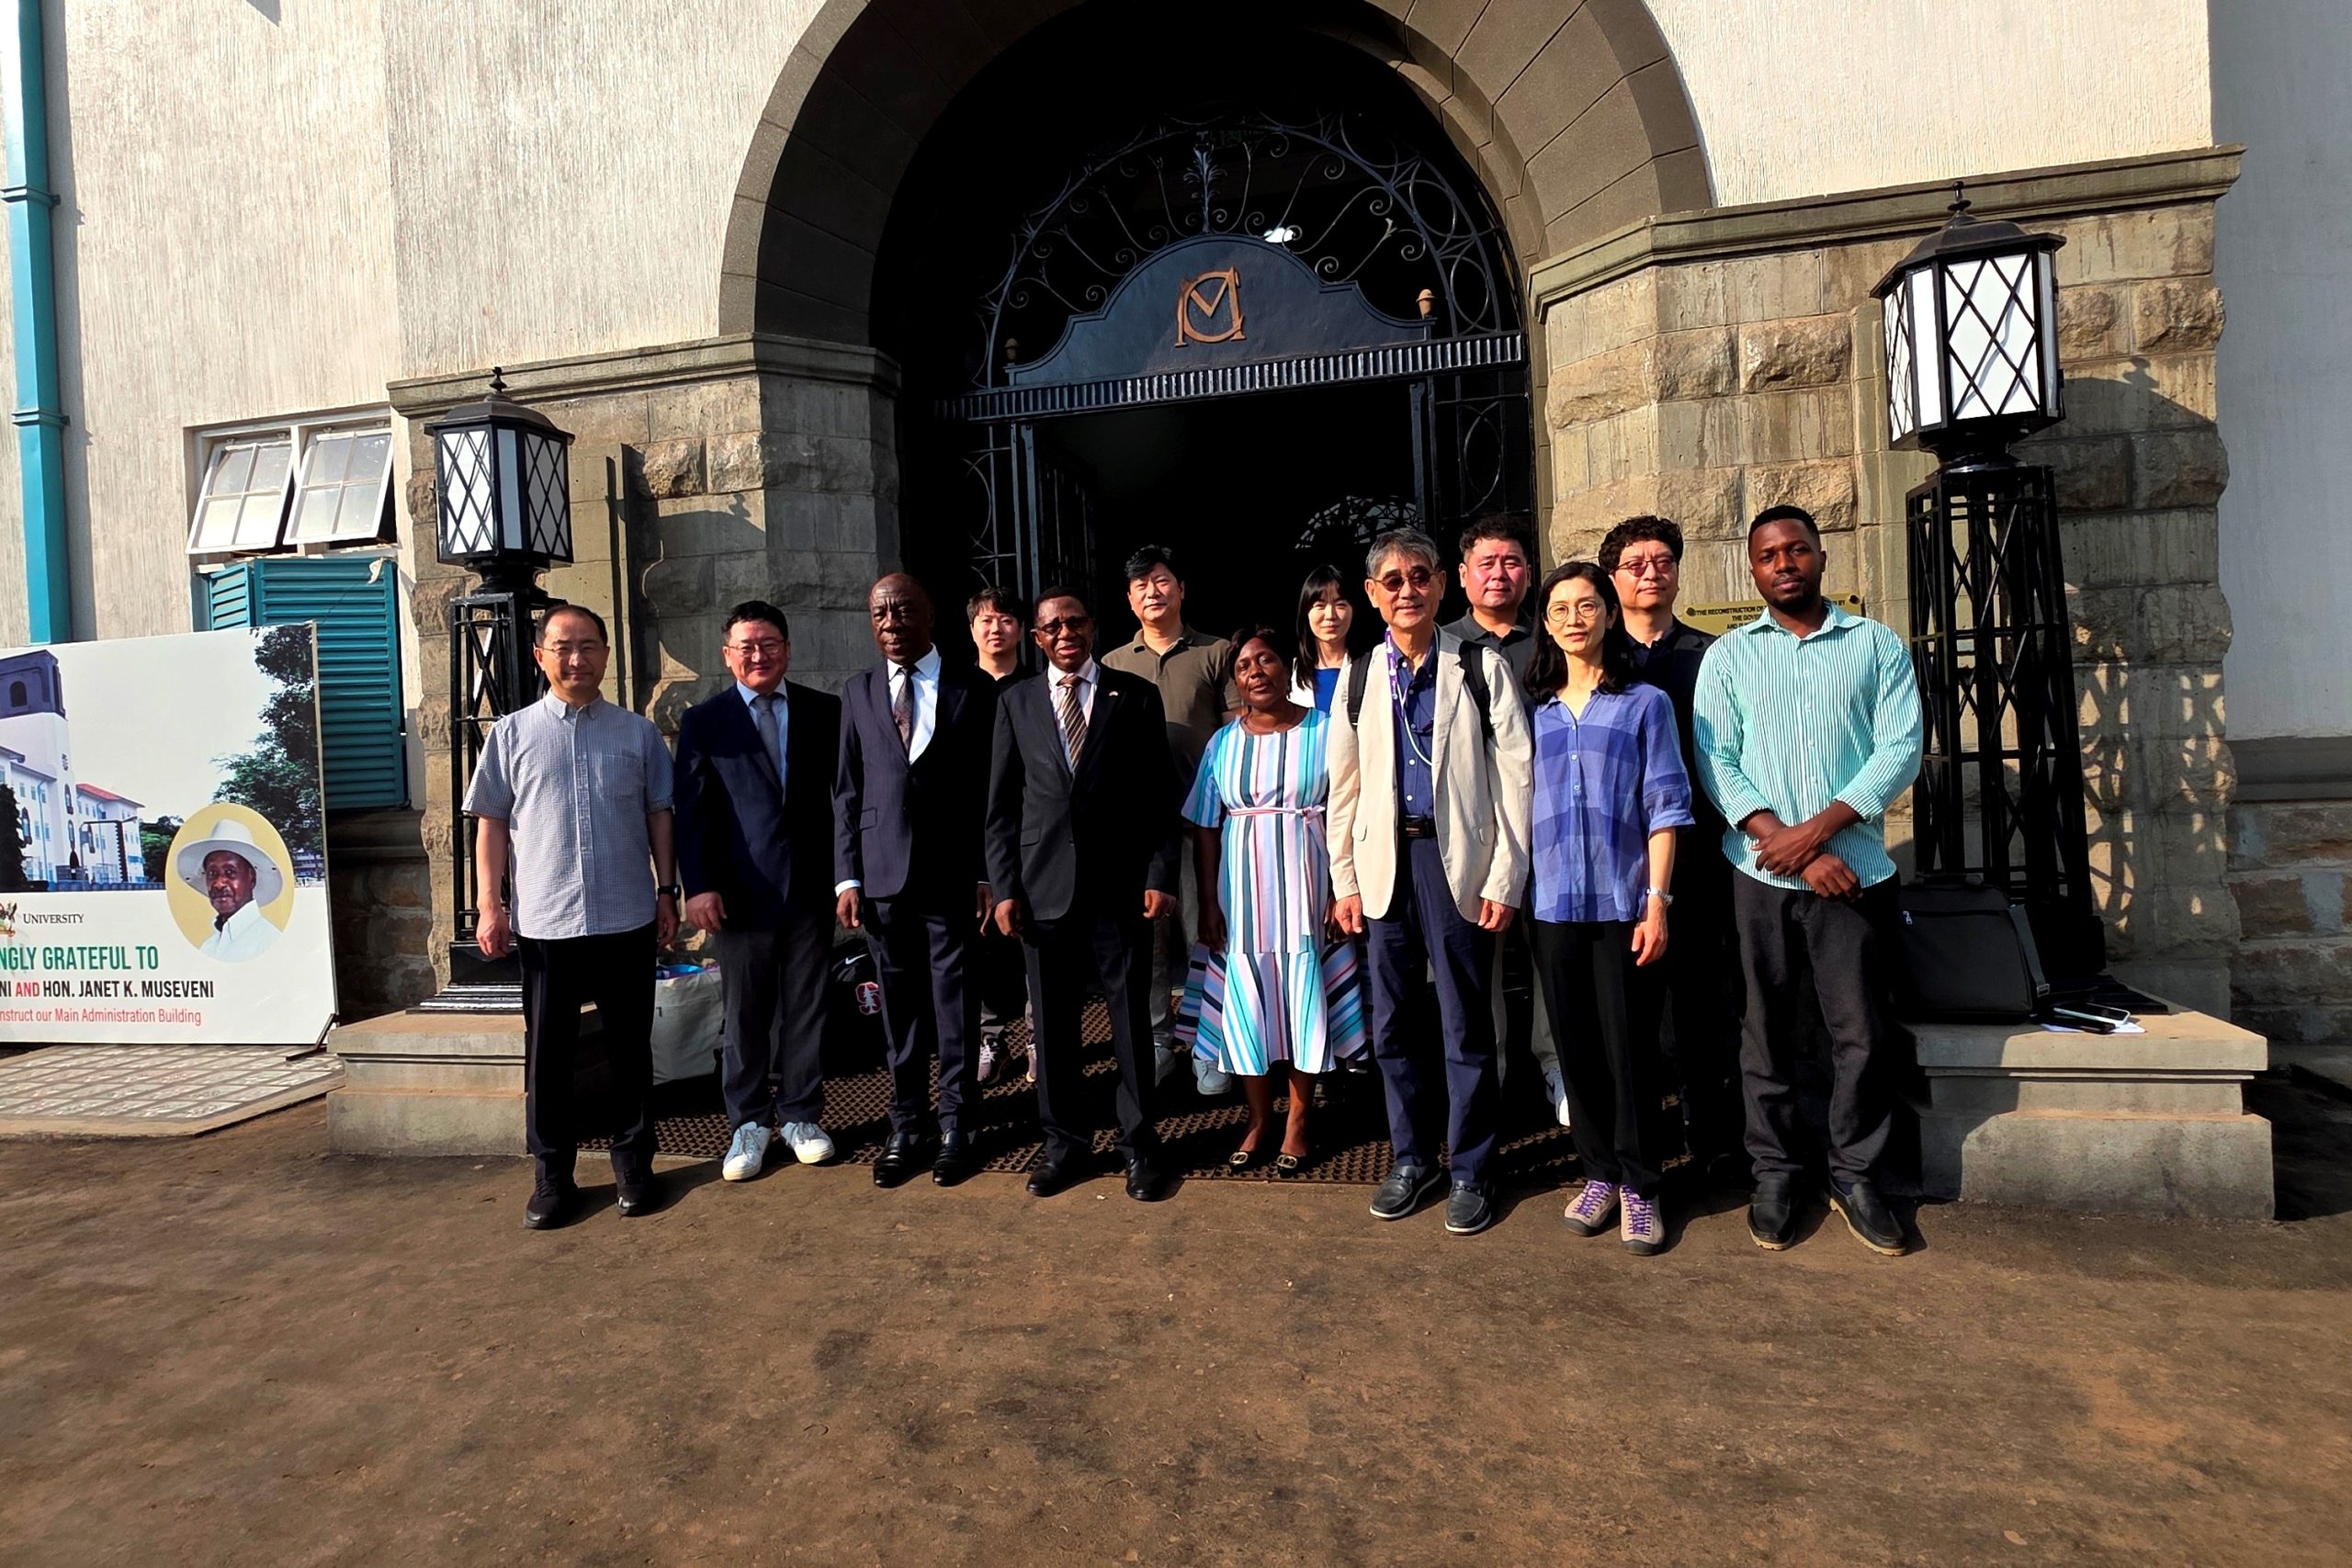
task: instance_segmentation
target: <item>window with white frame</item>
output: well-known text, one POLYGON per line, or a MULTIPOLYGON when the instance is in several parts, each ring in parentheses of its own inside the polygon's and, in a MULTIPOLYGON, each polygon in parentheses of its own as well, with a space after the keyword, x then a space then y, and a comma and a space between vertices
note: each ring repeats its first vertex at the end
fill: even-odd
POLYGON ((255 553, 291 547, 377 542, 384 536, 389 514, 392 449, 390 416, 379 412, 342 415, 269 425, 239 427, 198 434, 201 476, 187 542, 188 554, 209 556, 255 553))

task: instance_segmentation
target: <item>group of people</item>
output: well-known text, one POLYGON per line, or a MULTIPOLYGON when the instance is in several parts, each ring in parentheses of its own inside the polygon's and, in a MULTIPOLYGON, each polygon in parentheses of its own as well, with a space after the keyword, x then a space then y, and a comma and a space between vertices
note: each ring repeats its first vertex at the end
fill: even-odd
POLYGON ((1781 505, 1754 519, 1746 554, 1764 613, 1718 639, 1677 618, 1684 539, 1672 521, 1635 516, 1536 583, 1529 536, 1510 518, 1474 523, 1459 543, 1467 615, 1439 625, 1448 578, 1437 543, 1411 527, 1373 540, 1361 581, 1374 628, 1335 567, 1307 576, 1295 625, 1204 637, 1183 620, 1184 583, 1170 551, 1144 548, 1125 567, 1134 640, 1106 650, 1086 591, 1050 587, 1030 606, 991 589, 966 606, 976 663, 943 660, 923 587, 899 573, 875 583, 866 605, 879 660, 833 695, 792 682, 786 613, 756 600, 729 613, 722 652, 733 683, 683 715, 673 759, 650 722, 602 700, 606 629, 585 607, 550 608, 535 640, 548 694, 492 728, 464 806, 478 820, 482 950, 518 953, 527 1027, 526 1130, 537 1173, 525 1220, 541 1229, 577 1213, 572 1074, 583 1003, 596 1004, 620 1121, 611 1152, 624 1216, 658 1204, 648 1100, 653 960, 685 921, 710 934, 725 990, 722 1087, 733 1132, 722 1175, 756 1176, 778 1137, 804 1163, 834 1155, 821 1121, 825 978, 837 927, 862 932, 876 965, 892 1087, 889 1133, 873 1178, 956 1184, 978 1168, 974 1120, 983 1082, 1008 1071, 1022 1015, 1045 1146, 1026 1189, 1046 1198, 1089 1178, 1101 1080, 1083 1071, 1081 1014, 1091 994, 1107 1003, 1115 1071, 1107 1077, 1126 1193, 1151 1201, 1170 1190, 1154 1117, 1163 1083, 1188 1061, 1204 1094, 1240 1085, 1249 1117, 1230 1164, 1294 1173, 1308 1159, 1317 1079, 1368 1060, 1382 1087, 1394 1156, 1370 1210, 1397 1221, 1442 1198, 1446 1230, 1470 1235, 1494 1224, 1505 1099, 1523 1059, 1543 1076, 1544 1112, 1569 1125, 1585 1180, 1566 1207, 1567 1227, 1648 1256, 1666 1245, 1661 1171, 1681 1151, 1709 1178, 1753 1179, 1749 1231, 1768 1249, 1789 1246, 1820 1167, 1833 1210, 1874 1251, 1900 1253, 1905 1237, 1873 1179, 1891 1131, 1893 878, 1880 818, 1918 770, 1921 713, 1908 653, 1894 634, 1823 597, 1824 543, 1809 514, 1781 505), (1817 1029, 1830 1042, 1826 1133, 1815 1147, 1797 1069, 1817 1029), (1529 970, 1541 1007, 1514 1010, 1505 976, 1529 970))

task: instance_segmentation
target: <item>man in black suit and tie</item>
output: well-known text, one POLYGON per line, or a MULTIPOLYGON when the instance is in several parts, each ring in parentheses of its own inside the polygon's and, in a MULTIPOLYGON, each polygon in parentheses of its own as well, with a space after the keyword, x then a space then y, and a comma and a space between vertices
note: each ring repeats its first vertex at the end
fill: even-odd
POLYGON ((1046 1149, 1027 1190, 1040 1198, 1062 1191, 1083 1176, 1092 1122, 1079 1057, 1084 993, 1099 982, 1108 1006, 1117 1066, 1117 1137, 1131 1198, 1152 1201, 1166 1194, 1154 1122, 1149 998, 1151 924, 1172 914, 1178 880, 1177 818, 1182 786, 1156 685, 1095 662, 1093 618, 1079 592, 1054 588, 1038 600, 1034 637, 1049 660, 1046 672, 1007 687, 1000 696, 989 792, 987 863, 1000 931, 1024 936, 1036 1030, 1036 1082, 1046 1149))
POLYGON ((929 1062, 934 1045, 939 1066, 934 1182, 951 1186, 972 1173, 977 1087, 978 990, 968 984, 969 959, 980 923, 992 913, 981 840, 987 795, 978 786, 991 761, 996 684, 967 667, 944 665, 932 639, 933 607, 924 590, 910 576, 891 573, 869 592, 868 616, 884 662, 852 676, 843 687, 840 753, 833 792, 837 918, 844 927, 865 931, 876 968, 892 1080, 891 1134, 873 1172, 876 1185, 893 1188, 909 1179, 932 1151, 933 1117, 929 1062))
POLYGON ((729 611, 721 650, 734 684, 684 713, 676 740, 675 785, 679 869, 688 921, 711 934, 723 978, 723 1092, 734 1134, 721 1172, 726 1180, 749 1180, 763 1164, 773 1123, 802 1164, 820 1163, 836 1151, 820 1124, 825 977, 833 928, 831 779, 838 754, 841 704, 830 694, 784 680, 791 659, 786 617, 775 604, 752 600, 729 611))

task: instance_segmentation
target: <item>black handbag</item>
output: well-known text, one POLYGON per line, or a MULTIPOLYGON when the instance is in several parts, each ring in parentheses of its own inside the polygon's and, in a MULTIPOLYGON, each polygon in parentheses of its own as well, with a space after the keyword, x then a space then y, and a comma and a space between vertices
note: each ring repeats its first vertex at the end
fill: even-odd
POLYGON ((1904 997, 1907 1015, 1926 1019, 1985 1021, 2023 1021, 2045 1004, 2050 992, 2025 911, 1996 887, 1928 885, 1906 886, 1899 890, 1897 900, 1905 982, 1904 997))

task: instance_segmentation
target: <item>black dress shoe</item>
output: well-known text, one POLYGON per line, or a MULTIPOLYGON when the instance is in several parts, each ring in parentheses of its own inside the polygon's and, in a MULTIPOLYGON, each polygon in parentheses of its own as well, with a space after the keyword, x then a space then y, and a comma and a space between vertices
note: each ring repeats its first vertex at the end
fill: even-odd
POLYGON ((1049 1198, 1066 1190, 1082 1179, 1083 1174, 1075 1161, 1060 1163, 1048 1159, 1040 1164, 1029 1176, 1025 1189, 1032 1197, 1049 1198))
POLYGON ((548 1230, 560 1227, 576 1215, 578 1205, 578 1190, 568 1183, 558 1183, 539 1179, 526 1205, 524 1224, 526 1229, 548 1230))
POLYGON ((1145 1158, 1136 1156, 1125 1163, 1125 1191, 1130 1198, 1139 1201, 1157 1201, 1168 1196, 1169 1189, 1163 1176, 1145 1158))
POLYGON ((930 1140, 926 1134, 911 1133, 892 1133, 873 1168, 873 1179, 876 1187, 894 1188, 911 1179, 920 1168, 929 1162, 930 1140))
POLYGON ((1783 1250, 1794 1240, 1797 1214, 1797 1178, 1788 1173, 1770 1173, 1759 1177, 1748 1208, 1748 1228, 1755 1244, 1768 1250, 1783 1250))
POLYGON ((619 1214, 624 1218, 636 1218, 650 1213, 659 1207, 662 1196, 662 1188, 658 1179, 650 1171, 641 1176, 616 1179, 616 1203, 619 1214))
POLYGON ((1905 1234, 1870 1179, 1859 1178, 1840 1188, 1833 1179, 1829 1196, 1830 1206, 1839 1213, 1855 1237, 1873 1252, 1889 1257, 1901 1257, 1907 1248, 1905 1234))
POLYGON ((1411 1214, 1441 1189, 1444 1181, 1443 1173, 1410 1164, 1396 1165, 1376 1190, 1369 1210, 1376 1219, 1397 1220, 1411 1214))
POLYGON ((942 1134, 932 1171, 933 1179, 938 1186, 950 1187, 962 1182, 978 1169, 978 1164, 970 1136, 958 1131, 942 1134))
POLYGON ((1493 1189, 1483 1183, 1458 1181, 1453 1184, 1446 1205, 1444 1226, 1448 1233, 1464 1235, 1476 1235, 1491 1226, 1499 1214, 1493 1189))

